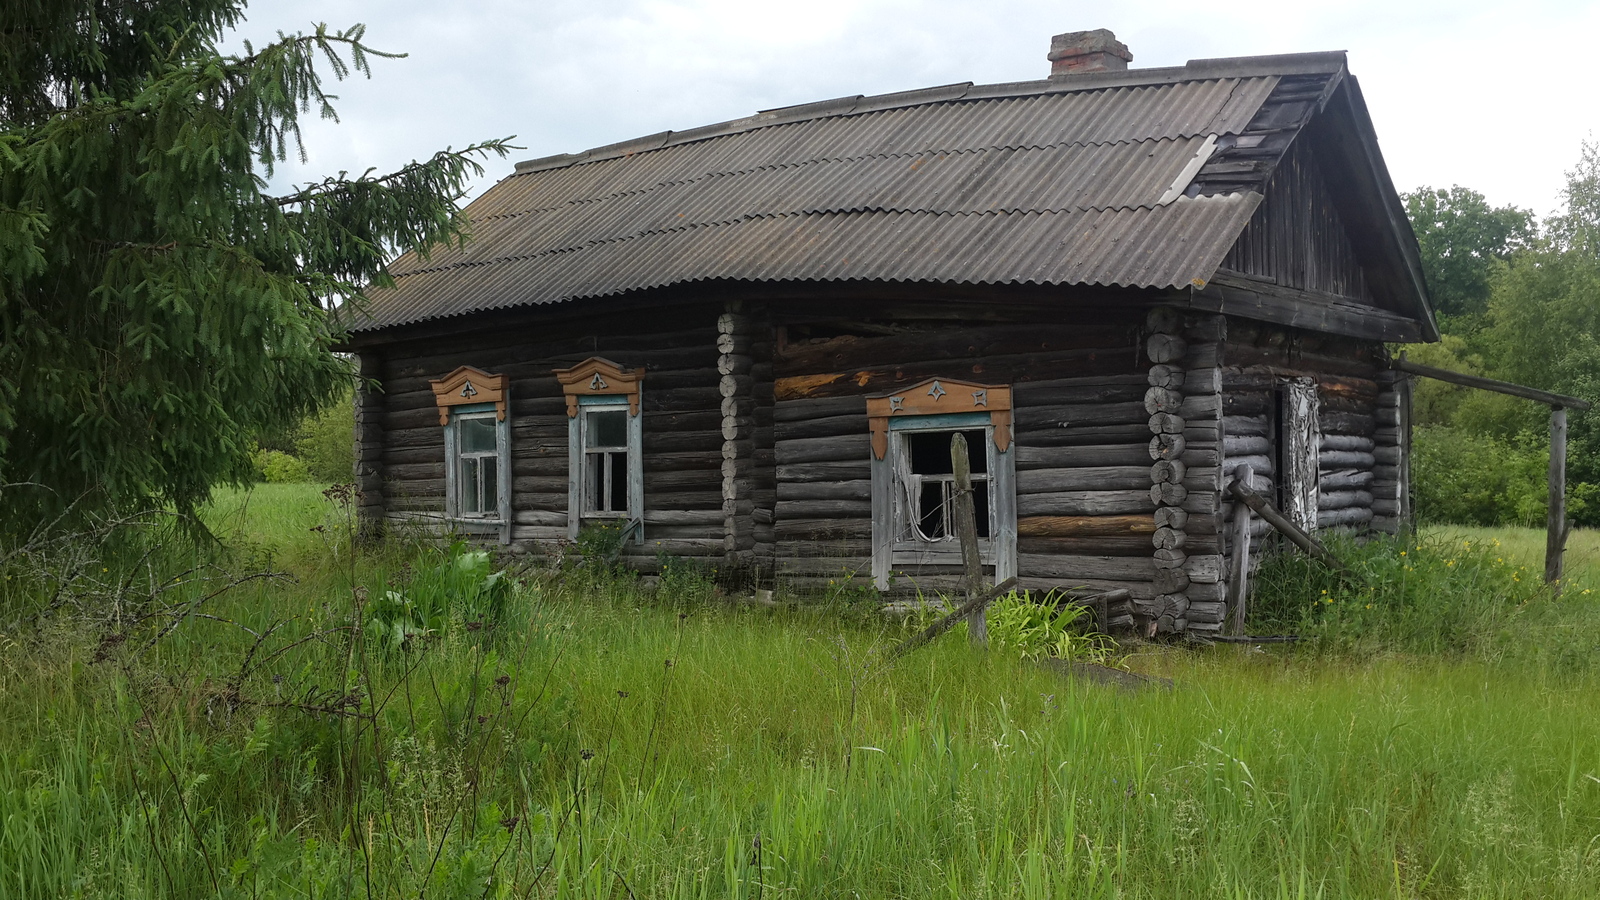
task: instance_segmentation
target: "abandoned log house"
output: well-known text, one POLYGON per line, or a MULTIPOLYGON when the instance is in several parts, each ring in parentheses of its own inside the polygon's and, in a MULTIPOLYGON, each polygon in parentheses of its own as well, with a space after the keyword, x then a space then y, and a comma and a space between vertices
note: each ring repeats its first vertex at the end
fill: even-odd
POLYGON ((605 524, 622 531, 624 560, 649 572, 663 553, 749 571, 768 584, 803 592, 850 580, 888 593, 951 588, 960 569, 950 516, 950 432, 964 432, 971 446, 985 572, 1032 589, 1130 589, 1137 610, 1164 631, 1216 631, 1227 615, 1229 555, 1267 528, 1235 518, 1226 480, 1247 464, 1253 486, 1305 527, 1395 531, 1405 513, 1406 418, 1384 343, 1437 340, 1412 230, 1388 175, 1359 86, 1339 52, 1192 61, 1182 67, 1129 69, 1130 52, 1107 31, 1056 36, 1046 79, 1008 84, 957 84, 887 95, 844 97, 524 163, 467 207, 474 236, 465 246, 396 261, 394 288, 375 291, 347 339, 365 381, 356 406, 361 513, 371 522, 422 523, 536 551, 605 524))

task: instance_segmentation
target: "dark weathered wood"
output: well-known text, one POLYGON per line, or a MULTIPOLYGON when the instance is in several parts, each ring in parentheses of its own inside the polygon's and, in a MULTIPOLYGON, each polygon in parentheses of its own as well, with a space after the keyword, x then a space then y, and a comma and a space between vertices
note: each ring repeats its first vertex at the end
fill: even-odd
POLYGON ((1390 363, 1395 370, 1466 386, 1497 392, 1535 401, 1556 407, 1587 410, 1592 407, 1592 402, 1578 398, 1561 395, 1507 382, 1447 370, 1411 362, 1402 357, 1390 363))
POLYGON ((1104 466, 1091 468, 1035 469, 1018 473, 1016 490, 1018 495, 1083 490, 1132 490, 1150 485, 1150 468, 1138 466, 1104 466))
POLYGON ((1569 527, 1566 516, 1565 491, 1565 478, 1567 447, 1567 422, 1566 407, 1554 406, 1551 413, 1548 479, 1547 546, 1545 568, 1545 581, 1559 593, 1563 574, 1563 555, 1569 527))
POLYGON ((1150 439, 1147 446, 1148 454, 1152 460, 1158 460, 1178 458, 1186 452, 1187 446, 1187 438, 1182 434, 1161 433, 1150 439))
MULTIPOLYGON (((1227 603, 1233 610, 1232 631, 1237 634, 1244 633, 1248 595, 1248 578, 1251 548, 1251 519, 1249 507, 1241 502, 1236 502, 1234 512, 1234 529, 1231 536, 1232 555, 1227 597, 1227 603)), ((1235 475, 1244 483, 1249 484, 1253 474, 1249 466, 1242 466, 1235 475)))
POLYGON ((1018 537, 1018 553, 1028 554, 1116 556, 1140 557, 1148 555, 1151 549, 1151 535, 1129 535, 1125 533, 1117 535, 1082 537, 1018 537))
POLYGON ((1109 515, 1105 516, 1036 516, 1018 520, 1018 534, 1024 536, 1049 537, 1086 537, 1132 535, 1142 536, 1138 538, 1142 545, 1157 526, 1149 515, 1109 515))
POLYGON ((1039 469, 1083 468, 1109 466, 1138 466, 1150 462, 1143 442, 1132 444, 1127 443, 1061 447, 1040 447, 1028 445, 1016 445, 1016 467, 1019 473, 1039 469))
POLYGON ((1122 491, 1073 491, 1020 495, 1017 499, 1018 516, 1037 516, 1114 516, 1138 513, 1149 514, 1152 506, 1148 491, 1126 490, 1122 491))
POLYGON ((1145 345, 1146 355, 1152 363, 1158 364, 1173 363, 1182 360, 1188 349, 1188 345, 1181 337, 1171 334, 1155 333, 1147 337, 1145 345))
MULTIPOLYGON (((961 550, 965 592, 968 605, 976 603, 982 595, 983 569, 976 527, 975 509, 973 500, 969 449, 964 436, 958 432, 951 435, 951 457, 955 488, 954 515, 957 534, 961 550)), ((969 634, 972 644, 982 647, 987 645, 988 632, 984 606, 980 604, 968 614, 969 634)))

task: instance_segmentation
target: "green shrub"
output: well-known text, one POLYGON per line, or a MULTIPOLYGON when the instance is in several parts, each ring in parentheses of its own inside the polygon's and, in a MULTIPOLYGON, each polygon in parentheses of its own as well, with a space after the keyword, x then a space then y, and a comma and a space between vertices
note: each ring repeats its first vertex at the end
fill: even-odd
POLYGON ((1013 591, 991 603, 986 616, 990 643, 995 650, 1031 660, 1054 657, 1104 662, 1109 656, 1109 647, 1101 636, 1087 633, 1093 618, 1086 607, 1060 599, 1054 592, 1036 600, 1029 592, 1013 591))
POLYGON ((326 483, 349 482, 353 476, 353 462, 354 418, 350 398, 347 393, 342 400, 335 402, 320 412, 308 417, 302 424, 295 441, 295 452, 308 469, 310 480, 326 483))
POLYGON ((263 449, 256 452, 252 457, 260 479, 268 483, 300 483, 310 481, 310 473, 306 464, 303 460, 283 451, 263 449))
POLYGON ((1445 538, 1378 537, 1362 543, 1336 536, 1329 538, 1330 549, 1357 573, 1347 580, 1298 552, 1279 552, 1266 558, 1257 572, 1252 593, 1252 631, 1283 630, 1313 638, 1319 647, 1362 655, 1385 650, 1455 654, 1494 651, 1513 624, 1533 606, 1550 598, 1539 572, 1513 562, 1494 539, 1476 541, 1445 538))
MULTIPOLYGON (((1535 526, 1543 524, 1548 506, 1548 436, 1526 432, 1512 439, 1502 439, 1475 430, 1445 426, 1417 426, 1413 433, 1413 488, 1418 520, 1428 523, 1535 526)), ((1589 524, 1600 511, 1600 485, 1573 482, 1568 489, 1568 515, 1582 524, 1589 524)))
POLYGON ((499 622, 514 585, 501 570, 495 570, 490 552, 470 549, 459 541, 443 552, 434 564, 421 567, 403 588, 384 591, 366 606, 364 626, 370 638, 388 650, 397 650, 408 646, 418 638, 440 633, 456 621, 471 631, 492 629, 499 622))

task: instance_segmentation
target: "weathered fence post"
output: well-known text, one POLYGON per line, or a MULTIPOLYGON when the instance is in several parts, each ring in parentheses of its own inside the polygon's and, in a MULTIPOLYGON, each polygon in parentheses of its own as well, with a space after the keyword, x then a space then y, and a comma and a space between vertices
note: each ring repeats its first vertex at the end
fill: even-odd
MULTIPOLYGON (((963 435, 957 432, 952 435, 951 446, 952 467, 955 485, 953 510, 958 539, 961 547, 964 573, 962 583, 964 602, 970 602, 981 595, 983 588, 982 566, 977 536, 968 447, 963 435)), ((979 646, 987 646, 986 604, 974 610, 968 618, 969 634, 972 644, 979 646)))
POLYGON ((1565 480, 1567 437, 1567 412, 1565 407, 1553 405, 1550 422, 1550 448, 1548 472, 1547 548, 1545 566, 1545 580, 1558 594, 1563 573, 1563 552, 1569 529, 1565 509, 1565 480))
MULTIPOLYGON (((1231 633, 1239 635, 1245 634, 1247 583, 1251 542, 1250 526, 1252 510, 1243 500, 1234 500, 1234 520, 1232 569, 1228 593, 1232 622, 1231 633)), ((1248 465, 1241 465, 1234 470, 1234 478, 1248 487, 1253 479, 1253 468, 1248 465)))

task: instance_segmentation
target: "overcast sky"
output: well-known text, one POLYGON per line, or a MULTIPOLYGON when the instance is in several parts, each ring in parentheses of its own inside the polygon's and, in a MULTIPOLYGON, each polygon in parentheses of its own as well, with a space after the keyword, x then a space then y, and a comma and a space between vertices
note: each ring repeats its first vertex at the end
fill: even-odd
POLYGON ((510 173, 514 160, 574 151, 665 130, 682 130, 783 106, 847 95, 883 93, 964 81, 987 83, 1043 78, 1051 34, 1102 27, 1112 29, 1134 54, 1133 67, 1181 65, 1188 59, 1345 49, 1370 106, 1382 148, 1397 187, 1467 185, 1494 202, 1530 208, 1542 216, 1557 208, 1564 172, 1577 161, 1581 140, 1600 136, 1600 65, 1593 52, 1600 29, 1600 2, 1473 2, 1469 0, 1364 0, 1308 4, 1238 0, 1232 3, 1005 0, 812 0, 780 3, 745 0, 386 0, 255 0, 237 37, 259 43, 324 21, 335 28, 365 22, 369 45, 410 55, 407 59, 374 61, 373 76, 336 85, 341 123, 304 122, 308 164, 291 160, 273 180, 277 185, 372 167, 386 171, 446 146, 511 135, 526 149, 492 165, 480 188, 510 173))

